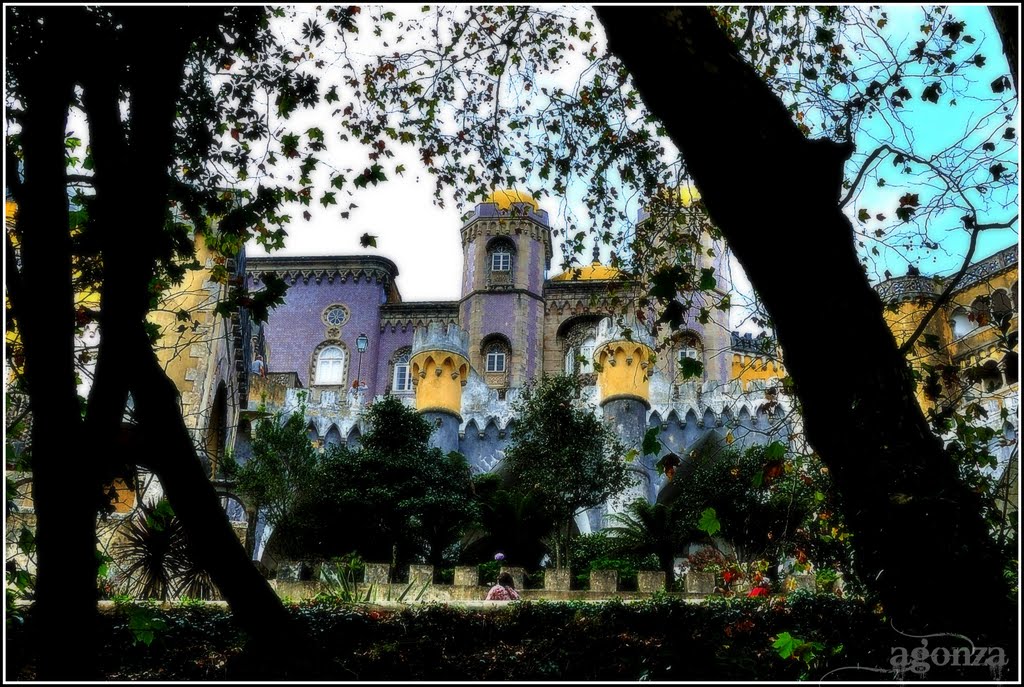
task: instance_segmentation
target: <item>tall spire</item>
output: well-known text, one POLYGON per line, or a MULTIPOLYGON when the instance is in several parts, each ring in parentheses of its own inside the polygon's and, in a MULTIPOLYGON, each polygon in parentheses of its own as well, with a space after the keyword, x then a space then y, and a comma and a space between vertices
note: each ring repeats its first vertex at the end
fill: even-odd
POLYGON ((600 264, 600 247, 598 243, 596 237, 593 248, 593 264, 600 264))

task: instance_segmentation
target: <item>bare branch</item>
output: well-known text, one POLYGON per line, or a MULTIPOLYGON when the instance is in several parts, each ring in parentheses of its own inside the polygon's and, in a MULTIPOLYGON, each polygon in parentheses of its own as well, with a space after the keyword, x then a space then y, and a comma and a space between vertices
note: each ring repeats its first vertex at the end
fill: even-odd
POLYGON ((953 292, 967 271, 973 259, 977 238, 981 231, 989 229, 1004 229, 1011 228, 1017 221, 1020 215, 1016 215, 1008 222, 977 225, 972 229, 969 247, 961 267, 957 274, 953 276, 942 293, 937 299, 915 330, 899 349, 901 354, 906 354, 921 335, 933 317, 949 300, 953 292))

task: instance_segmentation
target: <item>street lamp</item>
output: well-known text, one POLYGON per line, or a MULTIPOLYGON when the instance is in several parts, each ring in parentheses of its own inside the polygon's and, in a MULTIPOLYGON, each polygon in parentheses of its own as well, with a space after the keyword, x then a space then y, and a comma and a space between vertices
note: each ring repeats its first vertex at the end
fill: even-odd
POLYGON ((356 347, 359 354, 356 385, 357 393, 360 391, 361 383, 361 363, 362 355, 366 350, 368 346, 368 337, 362 332, 356 340, 356 347))

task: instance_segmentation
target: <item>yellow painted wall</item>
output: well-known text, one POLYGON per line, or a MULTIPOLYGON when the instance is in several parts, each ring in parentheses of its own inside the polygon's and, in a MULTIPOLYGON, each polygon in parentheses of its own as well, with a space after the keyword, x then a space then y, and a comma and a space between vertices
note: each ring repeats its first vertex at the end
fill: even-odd
POLYGON ((465 357, 446 351, 423 351, 414 356, 410 361, 414 385, 416 386, 416 406, 418 411, 443 410, 459 415, 461 411, 462 387, 466 384, 469 368, 469 362, 465 357))
POLYGON ((787 375, 785 369, 780 361, 760 356, 753 356, 746 353, 735 352, 732 354, 731 381, 740 380, 745 391, 748 387, 749 382, 755 380, 767 380, 775 378, 781 379, 787 375))

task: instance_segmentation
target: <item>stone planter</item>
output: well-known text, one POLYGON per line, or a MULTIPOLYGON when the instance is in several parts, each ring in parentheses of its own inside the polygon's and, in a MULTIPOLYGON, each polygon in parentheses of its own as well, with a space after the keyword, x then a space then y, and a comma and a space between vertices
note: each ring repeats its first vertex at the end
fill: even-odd
POLYGON ((712 594, 715 590, 715 577, 714 573, 689 571, 684 578, 684 588, 687 593, 704 594, 712 594))
POLYGON ((590 592, 613 593, 618 591, 618 570, 592 570, 590 577, 590 592))
POLYGON ((665 590, 666 582, 666 574, 662 571, 642 571, 637 572, 638 592, 652 593, 665 590))
POLYGON ((474 587, 479 585, 479 570, 477 566, 460 566, 455 568, 454 577, 454 585, 457 587, 474 587))
POLYGON ((569 568, 550 568, 545 570, 544 575, 544 589, 548 591, 569 591, 571 587, 571 576, 569 568))

